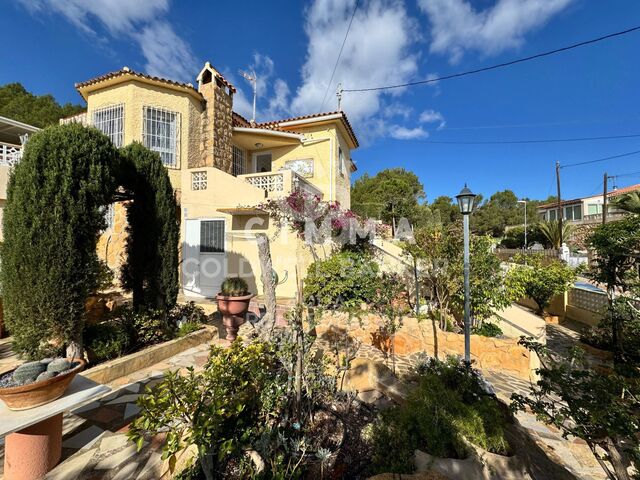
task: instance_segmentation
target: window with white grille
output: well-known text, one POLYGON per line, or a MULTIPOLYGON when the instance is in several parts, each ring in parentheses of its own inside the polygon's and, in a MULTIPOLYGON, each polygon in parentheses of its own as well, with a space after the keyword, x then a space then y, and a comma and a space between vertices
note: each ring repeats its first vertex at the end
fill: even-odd
POLYGON ((204 220, 200 222, 200 253, 224 253, 225 249, 225 225, 224 220, 204 220))
POLYGON ((143 144, 150 149, 159 153, 164 165, 172 167, 177 167, 178 151, 178 113, 154 107, 144 107, 143 118, 143 144))
POLYGON ((207 171, 202 171, 200 172, 193 172, 191 176, 192 176, 192 190, 203 190, 207 189, 207 171))
POLYGON ((116 147, 122 147, 123 143, 124 108, 122 104, 96 109, 98 110, 93 111, 92 122, 94 126, 108 136, 116 147))
POLYGON ((233 155, 232 174, 235 176, 241 175, 245 173, 244 170, 245 161, 244 152, 242 149, 234 145, 233 148, 233 155))

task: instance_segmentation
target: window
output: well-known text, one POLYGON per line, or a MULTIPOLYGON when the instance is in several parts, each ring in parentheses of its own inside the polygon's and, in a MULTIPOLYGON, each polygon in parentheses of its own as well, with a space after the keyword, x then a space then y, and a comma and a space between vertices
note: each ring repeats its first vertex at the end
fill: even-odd
POLYGON ((313 177, 314 173, 314 163, 312 159, 300 159, 296 160, 285 161, 285 168, 293 171, 297 173, 303 177, 308 178, 313 177))
POLYGON ((119 105, 111 106, 99 109, 94 111, 93 114, 92 122, 94 126, 108 136, 116 147, 122 147, 123 141, 124 105, 120 104, 119 105))
POLYGON ((233 148, 233 154, 232 175, 236 176, 244 174, 244 166, 245 162, 244 151, 240 148, 234 145, 233 148))
POLYGON ((592 215, 601 214, 602 212, 602 204, 588 204, 587 207, 587 213, 588 215, 592 215))
POLYGON ((272 168, 272 157, 271 153, 261 153, 255 155, 255 172, 258 173, 271 172, 272 168))
POLYGON ((224 227, 224 220, 208 220, 200 222, 200 253, 224 253, 224 238, 225 234, 224 227))
POLYGON ((200 172, 194 172, 191 174, 192 180, 192 190, 207 190, 207 171, 202 171, 200 172))
POLYGON ((143 122, 143 144, 150 149, 159 153, 162 160, 165 166, 177 167, 177 153, 178 143, 177 139, 178 127, 178 114, 167 110, 151 107, 144 107, 143 122))
POLYGON ((557 210, 555 209, 553 210, 549 210, 549 219, 550 221, 554 221, 557 220, 557 210))
POLYGON ((338 149, 339 164, 338 166, 340 175, 344 176, 345 174, 345 164, 344 155, 342 150, 339 146, 338 149))
POLYGON ((574 206, 568 206, 564 207, 564 218, 567 220, 581 220, 582 218, 582 210, 581 205, 576 205, 574 206))

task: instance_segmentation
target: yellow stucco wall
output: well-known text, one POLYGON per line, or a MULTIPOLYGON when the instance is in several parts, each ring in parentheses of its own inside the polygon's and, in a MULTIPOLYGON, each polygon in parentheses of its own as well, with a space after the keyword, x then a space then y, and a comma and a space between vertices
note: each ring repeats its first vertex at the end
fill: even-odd
POLYGON ((199 102, 190 95, 183 93, 133 81, 129 81, 122 84, 113 86, 91 93, 87 99, 88 119, 92 122, 93 111, 107 106, 120 104, 124 104, 124 145, 143 140, 143 108, 147 106, 166 109, 179 114, 179 149, 177 153, 176 167, 167 167, 173 187, 179 190, 181 178, 180 169, 187 166, 189 156, 199 156, 200 134, 200 114, 202 107, 199 102))

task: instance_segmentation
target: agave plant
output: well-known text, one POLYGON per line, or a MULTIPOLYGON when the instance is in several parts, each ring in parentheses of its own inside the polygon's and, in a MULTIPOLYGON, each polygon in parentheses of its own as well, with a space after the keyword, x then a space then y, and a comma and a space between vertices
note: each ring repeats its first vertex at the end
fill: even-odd
POLYGON ((640 192, 634 191, 622 195, 612 200, 613 205, 619 209, 635 214, 640 214, 640 192))
POLYGON ((561 240, 567 239, 570 235, 573 229, 572 225, 566 222, 563 222, 562 227, 562 235, 560 235, 560 226, 558 221, 552 220, 550 221, 543 221, 538 224, 540 230, 545 237, 552 246, 552 248, 559 249, 561 246, 561 240))

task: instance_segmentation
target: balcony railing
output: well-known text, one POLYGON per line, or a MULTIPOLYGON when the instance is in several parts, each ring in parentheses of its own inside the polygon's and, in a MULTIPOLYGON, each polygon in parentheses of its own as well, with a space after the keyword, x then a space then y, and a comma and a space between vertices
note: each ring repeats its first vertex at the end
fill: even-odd
POLYGON ((17 145, 2 143, 0 143, 0 165, 7 166, 15 166, 20 160, 22 156, 22 147, 17 145))
POLYGON ((268 197, 279 197, 288 195, 294 191, 301 191, 322 198, 322 192, 317 188, 297 173, 290 170, 282 170, 275 172, 269 172, 239 175, 239 178, 243 178, 252 185, 265 191, 268 197))

